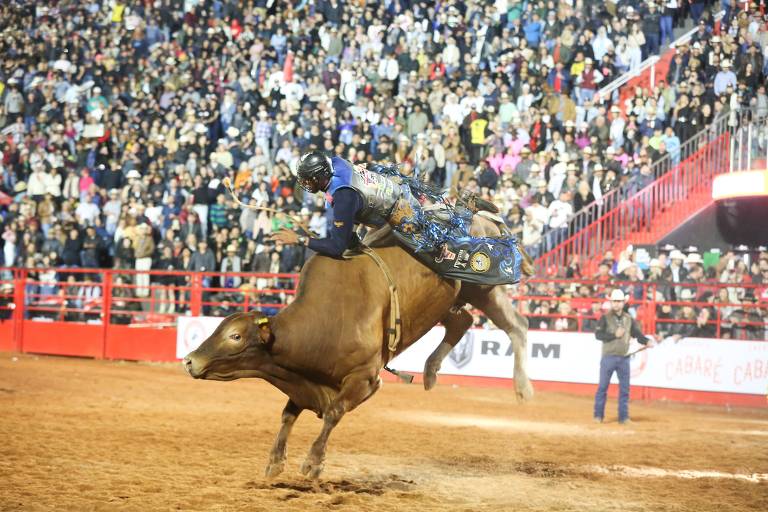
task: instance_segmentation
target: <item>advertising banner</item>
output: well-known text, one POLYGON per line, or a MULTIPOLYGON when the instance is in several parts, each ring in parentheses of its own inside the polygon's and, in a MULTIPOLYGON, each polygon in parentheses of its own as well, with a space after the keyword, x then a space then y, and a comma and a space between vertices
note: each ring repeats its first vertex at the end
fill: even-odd
MULTIPOLYGON (((756 394, 768 394, 768 342, 685 338, 677 342, 667 341, 631 357, 632 385, 688 390, 756 394)), ((534 380, 590 384, 598 384, 601 353, 601 343, 590 333, 571 333, 548 331, 529 331, 527 345, 529 377, 534 380)), ((514 358, 510 341, 502 330, 470 329, 442 363, 441 374, 501 378, 512 378, 514 373, 514 358)), ((215 329, 222 319, 215 317, 178 317, 176 357, 182 358, 201 344, 215 329)), ((424 363, 443 337, 445 328, 435 327, 422 338, 393 360, 389 366, 400 371, 421 373, 424 363)), ((641 345, 633 345, 632 350, 636 350, 641 345)))
POLYGON ((183 359, 188 353, 196 349, 206 338, 212 334, 223 318, 215 317, 191 317, 179 316, 177 326, 176 358, 183 359))
MULTIPOLYGON (((630 360, 632 384, 662 388, 752 394, 768 394, 768 342, 685 338, 676 343, 669 340, 633 356, 630 360)), ((529 331, 527 345, 529 377, 534 380, 594 384, 598 384, 601 353, 601 344, 591 333, 567 333, 547 331, 529 331)), ((443 363, 440 374, 508 378, 513 376, 514 360, 509 339, 501 330, 469 330, 443 363)), ((443 336, 444 329, 436 328, 392 361, 390 367, 409 372, 422 372, 425 361, 443 336)), ((631 352, 643 346, 634 343, 631 352)), ((618 382, 615 374, 611 382, 618 382)))

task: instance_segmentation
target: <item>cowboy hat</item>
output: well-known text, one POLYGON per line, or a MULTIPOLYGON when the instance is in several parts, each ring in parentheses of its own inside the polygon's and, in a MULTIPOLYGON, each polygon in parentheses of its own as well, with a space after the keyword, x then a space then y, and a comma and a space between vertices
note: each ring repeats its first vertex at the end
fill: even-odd
POLYGON ((684 261, 688 264, 702 264, 703 262, 701 255, 697 253, 690 253, 684 261))

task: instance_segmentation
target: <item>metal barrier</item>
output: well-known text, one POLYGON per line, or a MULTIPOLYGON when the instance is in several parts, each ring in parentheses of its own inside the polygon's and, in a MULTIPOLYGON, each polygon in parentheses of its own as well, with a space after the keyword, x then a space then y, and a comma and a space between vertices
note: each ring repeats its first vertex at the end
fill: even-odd
MULTIPOLYGON (((659 179, 682 162, 689 158, 709 143, 716 140, 725 133, 732 133, 739 124, 747 121, 752 114, 750 110, 739 112, 732 112, 718 117, 712 125, 699 132, 681 145, 678 151, 666 155, 651 164, 651 170, 655 180, 659 179)), ((569 223, 571 232, 580 231, 606 213, 618 207, 627 199, 633 188, 633 182, 631 179, 627 184, 618 187, 606 193, 599 199, 589 204, 574 214, 569 223)))
MULTIPOLYGON (((299 276, 294 274, 195 273, 96 269, 0 269, 0 350, 135 360, 175 360, 176 316, 223 316, 237 312, 258 309, 272 315, 291 302, 296 292, 299 276)), ((768 312, 768 287, 728 283, 609 282, 602 280, 532 279, 510 289, 509 298, 530 321, 531 329, 593 332, 607 296, 613 288, 620 287, 630 294, 629 307, 648 334, 668 330, 677 324, 696 324, 701 319, 676 315, 671 317, 665 308, 702 307, 710 313, 704 322, 712 336, 745 339, 766 339, 768 312), (694 301, 676 300, 682 287, 694 290, 694 301)))
MULTIPOLYGON (((599 101, 603 102, 609 99, 614 100, 617 91, 645 72, 649 72, 649 82, 650 88, 654 88, 656 84, 656 66, 661 59, 660 55, 654 55, 647 58, 635 69, 629 70, 599 90, 596 95, 599 101)), ((678 46, 688 43, 693 35, 697 32, 699 26, 695 26, 670 44, 664 52, 665 56, 669 51, 674 52, 678 46)), ((725 14, 724 10, 714 15, 715 24, 719 24, 725 14)), ((661 50, 665 50, 662 46, 661 50)))
POLYGON ((734 171, 764 170, 768 169, 768 109, 745 111, 750 114, 749 118, 740 118, 732 138, 730 163, 729 170, 734 171))
POLYGON ((297 289, 299 276, 295 274, 268 274, 138 271, 130 269, 81 269, 77 268, 33 269, 0 269, 0 350, 9 350, 113 358, 174 360, 175 329, 177 316, 225 316, 236 312, 260 309, 272 315, 292 301, 297 289))
POLYGON ((607 298, 613 289, 620 288, 627 292, 629 311, 638 321, 646 334, 656 334, 664 337, 678 333, 684 336, 688 326, 697 331, 694 336, 757 340, 768 340, 768 285, 711 282, 693 283, 626 281, 604 281, 592 279, 543 279, 535 278, 520 284, 516 292, 510 293, 510 299, 517 302, 519 311, 529 319, 529 329, 537 329, 578 332, 594 332, 598 319, 610 304, 607 298), (677 299, 683 290, 691 290, 693 300, 677 299), (703 318, 700 310, 708 310, 703 318))
POLYGON ((619 192, 605 208, 598 206, 590 211, 593 218, 576 223, 569 233, 570 237, 537 259, 538 268, 564 267, 573 254, 595 264, 598 257, 613 249, 616 242, 654 243, 658 234, 665 234, 695 211, 692 204, 685 203, 690 199, 710 200, 711 183, 715 176, 727 171, 729 167, 729 149, 730 133, 726 132, 702 147, 697 147, 696 151, 678 165, 647 186, 628 197, 619 192))

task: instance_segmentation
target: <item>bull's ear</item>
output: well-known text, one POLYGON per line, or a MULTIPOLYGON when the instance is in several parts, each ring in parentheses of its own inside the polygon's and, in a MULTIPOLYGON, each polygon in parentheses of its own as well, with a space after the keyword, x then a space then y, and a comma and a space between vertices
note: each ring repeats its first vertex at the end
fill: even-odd
POLYGON ((255 320, 255 324, 257 328, 257 333, 259 340, 262 344, 267 344, 272 343, 273 337, 268 317, 262 317, 255 320))

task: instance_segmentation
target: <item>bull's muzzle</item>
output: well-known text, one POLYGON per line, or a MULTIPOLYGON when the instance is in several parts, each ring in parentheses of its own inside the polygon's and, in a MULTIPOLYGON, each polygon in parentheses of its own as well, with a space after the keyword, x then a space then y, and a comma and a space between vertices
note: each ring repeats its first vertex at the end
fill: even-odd
POLYGON ((189 354, 183 359, 182 364, 187 373, 194 378, 198 379, 203 377, 203 372, 199 364, 196 364, 196 362, 189 354))

